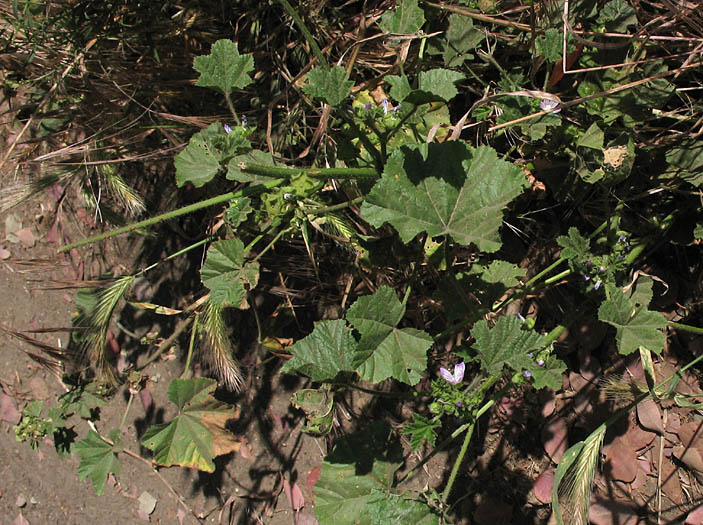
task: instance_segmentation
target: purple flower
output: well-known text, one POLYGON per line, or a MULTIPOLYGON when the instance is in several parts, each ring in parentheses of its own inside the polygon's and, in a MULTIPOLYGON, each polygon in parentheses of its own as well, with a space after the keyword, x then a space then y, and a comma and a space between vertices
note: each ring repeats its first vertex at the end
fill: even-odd
POLYGON ((247 117, 244 115, 242 115, 241 122, 242 128, 245 129, 246 129, 247 125, 247 117))
POLYGON ((232 129, 231 128, 228 124, 224 124, 224 129, 227 134, 231 133, 232 129))
POLYGON ((598 290, 602 283, 601 279, 600 281, 599 279, 594 285, 594 289, 597 290, 598 290))
POLYGON ((384 110, 384 115, 387 115, 389 110, 389 102, 387 98, 383 98, 382 102, 383 112, 384 110))
POLYGON ((458 407, 462 407, 462 403, 463 402, 459 401, 457 403, 456 401, 456 406, 458 407))
POLYGON ((586 274, 584 276, 584 280, 586 281, 590 280, 590 275, 586 274))
POLYGON ((602 266, 599 268, 601 273, 604 273, 606 270, 606 268, 602 266))
POLYGON ((455 385, 459 383, 463 380, 465 369, 465 363, 462 361, 456 365, 453 374, 449 372, 446 368, 442 367, 440 369, 440 373, 443 378, 451 384, 455 385))
POLYGON ((371 109, 372 105, 371 103, 367 103, 366 105, 365 103, 363 107, 366 111, 367 110, 371 109))
POLYGON ((538 366, 543 366, 545 362, 543 361, 545 360, 540 359, 536 361, 538 366))
POLYGON ((590 259, 586 261, 586 263, 589 267, 590 266, 593 264, 592 259, 591 261, 590 259))
POLYGON ((524 370, 522 373, 523 377, 527 379, 530 379, 528 378, 532 377, 532 373, 528 370, 524 370))
MULTIPOLYGON (((540 103, 540 108, 543 110, 550 110, 556 108, 559 104, 560 103, 555 100, 547 99, 542 99, 540 103)), ((553 113, 558 113, 562 110, 561 109, 557 109, 553 111, 551 112, 553 113)))

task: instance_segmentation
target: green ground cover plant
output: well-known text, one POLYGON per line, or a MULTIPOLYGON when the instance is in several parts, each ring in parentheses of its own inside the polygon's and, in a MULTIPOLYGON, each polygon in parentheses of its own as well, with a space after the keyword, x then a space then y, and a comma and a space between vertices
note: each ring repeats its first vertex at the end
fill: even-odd
MULTIPOLYGON (((214 459, 238 447, 225 427, 237 410, 214 394, 217 386, 236 392, 246 387, 246 377, 233 353, 231 317, 255 319, 257 348, 282 360, 281 373, 309 378, 291 400, 306 416, 305 431, 312 436, 330 436, 347 391, 360 391, 413 408, 398 433, 380 416, 334 441, 314 489, 318 523, 447 523, 458 520, 456 482, 482 418, 509 392, 560 388, 574 358, 560 349, 560 339, 571 326, 586 319, 607 324, 609 359, 640 354, 648 384, 624 388, 610 418, 566 451, 556 470, 551 504, 557 523, 587 523, 592 483, 607 428, 645 399, 670 400, 682 406, 698 406, 673 390, 685 370, 694 370, 701 356, 686 354, 687 363, 671 378, 655 378, 653 361, 667 350, 667 333, 703 334, 698 294, 694 289, 680 299, 686 311, 673 322, 653 305, 663 281, 652 268, 676 252, 700 259, 702 162, 700 140, 700 46, 703 36, 670 32, 651 11, 624 0, 570 2, 461 2, 450 4, 402 0, 393 6, 376 6, 379 15, 342 54, 314 21, 326 17, 328 31, 345 13, 343 7, 294 5, 282 0, 261 8, 261 21, 271 9, 290 17, 289 31, 296 34, 299 71, 286 71, 286 111, 254 94, 263 84, 281 82, 260 60, 255 38, 219 39, 192 61, 202 97, 221 97, 225 111, 193 134, 173 159, 175 184, 200 199, 64 246, 65 252, 197 213, 218 225, 201 229, 198 239, 147 267, 108 281, 104 288, 80 293, 74 341, 81 362, 95 370, 78 378, 75 388, 44 412, 42 403, 26 405, 16 436, 33 444, 46 435, 53 436, 60 451, 72 448, 81 456, 80 477, 91 479, 98 494, 124 454, 117 431, 99 433, 94 425, 87 437, 72 444, 65 420, 74 413, 88 421, 118 382, 128 381, 135 396, 148 372, 147 363, 121 377, 105 350, 108 331, 120 301, 160 314, 182 317, 181 331, 190 335, 183 375, 168 386, 168 397, 179 408, 175 419, 150 427, 140 438, 155 464, 214 471, 214 459), (275 277, 296 284, 271 261, 298 245, 315 280, 326 286, 342 266, 365 293, 343 293, 342 307, 331 316, 312 311, 300 320, 289 298, 260 300, 275 277), (135 280, 167 261, 205 249, 195 301, 184 309, 129 299, 135 280), (442 488, 408 492, 403 483, 438 452, 451 450, 451 463, 442 488), (358 57, 365 42, 380 42, 390 58, 383 69, 358 57), (197 353, 216 379, 190 377, 192 359, 197 353), (411 473, 398 475, 409 453, 425 452, 411 473), (409 439, 410 450, 401 447, 399 436, 409 439)), ((684 268, 691 281, 701 274, 699 261, 684 268)), ((122 188, 123 202, 136 202, 136 192, 122 188)), ((247 28, 254 36, 259 30, 255 12, 247 28)), ((117 177, 106 167, 101 177, 117 177)))

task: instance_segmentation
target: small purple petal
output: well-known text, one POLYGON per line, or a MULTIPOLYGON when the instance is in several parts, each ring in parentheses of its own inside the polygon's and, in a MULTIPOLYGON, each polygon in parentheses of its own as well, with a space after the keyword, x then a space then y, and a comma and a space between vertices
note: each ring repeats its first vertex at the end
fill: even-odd
POLYGON ((606 271, 606 268, 602 266, 600 268, 600 272, 603 273, 606 271))
MULTIPOLYGON (((542 99, 540 103, 540 108, 545 111, 548 110, 556 108, 559 104, 557 101, 549 99, 542 99)), ((557 109, 553 111, 551 112, 553 113, 558 113, 562 110, 561 109, 557 109)))
POLYGON ((443 378, 447 381, 452 384, 458 384, 458 380, 457 382, 454 377, 446 368, 442 367, 440 369, 440 373, 443 378))
POLYGON ((540 359, 536 361, 538 366, 543 366, 545 362, 543 361, 545 360, 540 359))
POLYGON ((231 128, 228 124, 224 124, 224 129, 227 134, 231 133, 232 129, 231 128))
POLYGON ((456 401, 456 406, 458 407, 462 407, 462 403, 463 402, 459 401, 457 403, 456 401))
POLYGON ((384 98, 382 101, 382 105, 384 113, 384 114, 388 114, 389 108, 389 104, 388 99, 384 98))
POLYGON ((242 128, 246 128, 247 124, 247 117, 243 115, 241 119, 242 128))
POLYGON ((455 366, 454 375, 455 378, 457 383, 462 381, 464 377, 465 369, 465 362, 462 361, 455 366))
POLYGON ((584 275, 584 280, 586 281, 590 280, 590 275, 586 275, 588 274, 584 275))
POLYGON ((594 284, 594 289, 597 290, 599 289, 603 281, 599 280, 594 284))
POLYGON ((522 377, 528 378, 532 377, 532 373, 528 370, 524 370, 522 374, 524 376, 522 377))
POLYGON ((590 259, 586 261, 586 264, 589 266, 593 264, 592 259, 591 261, 590 259))

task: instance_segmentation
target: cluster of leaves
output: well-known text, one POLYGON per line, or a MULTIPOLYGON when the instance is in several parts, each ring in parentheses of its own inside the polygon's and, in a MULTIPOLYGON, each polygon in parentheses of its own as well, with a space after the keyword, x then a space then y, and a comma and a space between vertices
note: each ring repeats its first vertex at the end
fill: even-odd
MULTIPOLYGON (((563 26, 562 12, 540 12, 542 25, 531 37, 516 33, 499 41, 521 42, 522 61, 507 60, 518 46, 490 43, 475 11, 456 9, 447 17, 427 16, 416 0, 402 0, 377 21, 390 49, 397 49, 399 69, 379 80, 382 90, 370 90, 341 65, 328 65, 321 54, 300 85, 300 96, 314 109, 321 103, 330 116, 330 148, 321 167, 292 167, 264 148, 260 132, 236 112, 232 94, 255 86, 255 60, 230 40, 215 41, 209 55, 196 57, 197 85, 220 92, 232 114, 230 122, 216 122, 195 134, 175 158, 176 184, 183 188, 201 188, 221 194, 182 213, 225 202, 224 225, 209 245, 200 276, 212 308, 250 310, 250 295, 264 278, 262 257, 282 239, 301 236, 315 270, 317 266, 310 230, 314 229, 350 247, 365 270, 382 276, 381 261, 410 277, 401 285, 375 287, 370 294, 358 297, 339 319, 320 320, 291 346, 282 373, 304 375, 323 386, 299 392, 292 401, 308 415, 308 432, 323 435, 331 430, 337 392, 360 383, 397 382, 399 391, 417 385, 440 365, 427 357, 433 344, 460 330, 470 331, 470 340, 452 351, 462 366, 424 391, 430 409, 404 425, 413 449, 434 444, 441 431, 458 420, 468 429, 494 400, 496 383, 507 389, 529 382, 534 388, 559 388, 566 365, 554 354, 553 341, 576 317, 593 317, 613 327, 617 349, 622 356, 643 349, 659 354, 665 347, 667 318, 648 307, 653 297, 653 280, 632 274, 644 251, 667 237, 681 206, 674 197, 703 183, 703 152, 692 138, 669 148, 657 119, 677 95, 669 77, 670 63, 645 42, 632 41, 630 46, 586 46, 563 26), (507 304, 547 289, 557 279, 570 278, 572 296, 582 305, 545 336, 546 323, 502 315, 507 304), (560 253, 555 261, 529 281, 506 245, 508 216, 560 253), (550 190, 553 208, 570 210, 532 227, 519 211, 531 205, 529 177, 535 174, 550 190), (439 328, 408 314, 416 293, 441 305, 439 328), (468 117, 493 130, 491 145, 472 146, 461 132, 468 117), (584 70, 578 83, 564 88, 562 61, 584 70), (414 38, 421 40, 416 68, 404 69, 405 54, 414 38), (480 97, 468 108, 461 88, 471 88, 480 97), (672 192, 657 200, 646 198, 665 185, 672 192), (585 220, 567 220, 574 208, 584 209, 585 220), (637 59, 642 67, 611 66, 637 59), (470 386, 462 380, 465 365, 472 376, 470 386)), ((440 503, 402 493, 394 479, 402 458, 386 426, 376 421, 365 432, 343 438, 325 461, 316 490, 318 519, 325 524, 342 516, 351 523, 381 518, 404 521, 437 522, 434 505, 445 504, 453 478, 440 503)), ((223 439, 227 407, 211 396, 216 383, 209 380, 175 381, 168 393, 181 412, 175 420, 149 429, 142 441, 158 463, 213 470, 212 458, 233 448, 234 444, 214 445, 213 436, 223 439)), ((593 33, 625 32, 639 23, 634 9, 625 0, 611 0, 598 9, 596 1, 572 7, 581 25, 593 33)), ((93 432, 79 444, 82 477, 90 476, 98 490, 118 465, 119 435, 104 438, 93 432)), ((22 433, 27 439, 54 431, 32 409, 22 433)), ((102 337, 121 291, 104 304, 98 335, 102 337)), ((701 235, 700 204, 687 236, 701 235)), ((311 49, 320 51, 308 30, 301 25, 311 49)))

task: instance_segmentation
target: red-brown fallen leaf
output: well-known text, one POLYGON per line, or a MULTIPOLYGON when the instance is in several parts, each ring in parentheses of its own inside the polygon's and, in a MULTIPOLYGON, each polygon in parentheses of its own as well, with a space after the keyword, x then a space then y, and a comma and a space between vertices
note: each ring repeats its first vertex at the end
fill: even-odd
POLYGON ((535 497, 541 502, 545 504, 551 503, 552 499, 552 491, 554 480, 554 469, 548 469, 541 474, 533 483, 533 489, 535 497))
POLYGON ((551 389, 546 388, 538 391, 538 397, 542 405, 541 415, 545 419, 549 417, 554 413, 556 406, 556 397, 555 392, 551 389))
POLYGON ((313 494, 313 489, 319 478, 321 473, 321 467, 318 466, 312 469, 306 478, 306 486, 310 494, 313 494))
POLYGON ((685 525, 703 525, 703 504, 693 510, 688 514, 686 518, 685 525))
POLYGON ((295 525, 319 525, 318 520, 311 514, 307 512, 303 511, 296 514, 295 521, 295 525))
POLYGON ((633 491, 642 487, 646 484, 648 477, 648 472, 650 468, 647 460, 642 458, 638 458, 638 466, 636 475, 635 480, 631 483, 631 487, 633 491), (644 466, 646 463, 646 467, 644 466))
POLYGON ((626 503, 611 499, 602 499, 590 505, 588 517, 591 525, 635 525, 640 521, 636 513, 636 509, 626 503))
POLYGON ((658 404, 652 398, 648 398, 637 404, 637 414, 640 424, 645 428, 649 430, 654 431, 660 434, 664 434, 665 431, 662 419, 661 411, 658 404))
POLYGON ((291 485, 287 478, 284 478, 283 483, 283 490, 291 506, 294 511, 298 511, 305 506, 305 502, 304 497, 300 488, 295 482, 291 485))
POLYGON ((34 246, 36 240, 30 228, 23 228, 13 233, 19 240, 23 245, 30 248, 34 246))
POLYGON ((703 446, 703 421, 695 421, 683 424, 679 428, 677 433, 683 445, 687 447, 691 446, 698 447, 703 446))
POLYGON ((29 525, 29 523, 23 516, 21 512, 20 512, 11 525, 29 525))
POLYGON ((0 260, 4 260, 9 258, 11 256, 11 252, 3 247, 0 247, 0 260))
POLYGON ((21 412, 17 408, 17 404, 13 398, 3 392, 0 392, 0 420, 5 421, 11 424, 15 425, 19 423, 21 419, 21 412))
POLYGON ((153 398, 147 385, 139 391, 139 398, 145 412, 148 412, 150 408, 153 404, 153 398))
POLYGON ((558 463, 561 458, 568 448, 568 431, 566 419, 562 417, 556 417, 551 419, 543 429, 541 435, 544 448, 546 452, 555 463, 558 463))
POLYGON ((606 457, 605 466, 610 475, 613 479, 629 483, 635 480, 638 468, 636 452, 628 442, 621 438, 617 438, 603 449, 606 457))
POLYGON ((682 446, 677 446, 673 448, 673 455, 687 466, 692 469, 703 474, 703 455, 699 449, 682 446))
POLYGON ((671 460, 664 457, 660 466, 661 470, 662 488, 663 492, 677 505, 682 505, 684 500, 677 468, 672 462, 671 460))
POLYGON ((479 504, 473 514, 474 522, 477 525, 494 525, 500 523, 512 523, 512 517, 513 509, 511 505, 489 497, 485 497, 479 504))
POLYGON ((649 445, 656 436, 656 434, 648 431, 639 426, 639 424, 634 419, 630 419, 628 428, 626 433, 623 437, 628 441, 634 450, 640 450, 649 445))

